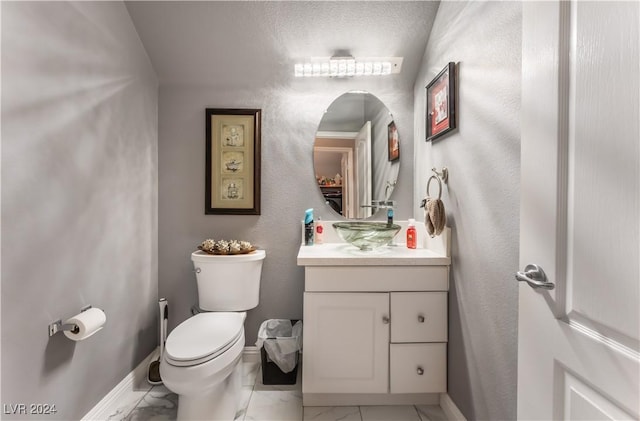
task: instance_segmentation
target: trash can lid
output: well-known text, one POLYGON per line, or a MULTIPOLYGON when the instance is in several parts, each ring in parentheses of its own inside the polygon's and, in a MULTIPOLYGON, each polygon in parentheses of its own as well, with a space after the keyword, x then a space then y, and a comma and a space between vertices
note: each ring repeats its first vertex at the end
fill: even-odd
POLYGON ((170 333, 166 341, 165 348, 166 357, 171 364, 181 366, 201 364, 219 355, 235 343, 243 335, 243 324, 246 316, 244 312, 212 312, 208 313, 200 313, 183 322, 170 333))

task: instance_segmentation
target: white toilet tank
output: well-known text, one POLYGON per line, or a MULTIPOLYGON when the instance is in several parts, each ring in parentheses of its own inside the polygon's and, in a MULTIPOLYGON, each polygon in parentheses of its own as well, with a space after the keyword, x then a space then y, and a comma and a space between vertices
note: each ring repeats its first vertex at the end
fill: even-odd
POLYGON ((256 250, 250 254, 230 255, 211 255, 199 250, 192 253, 192 259, 196 274, 200 309, 207 311, 245 311, 258 306, 262 264, 267 254, 264 250, 256 250))

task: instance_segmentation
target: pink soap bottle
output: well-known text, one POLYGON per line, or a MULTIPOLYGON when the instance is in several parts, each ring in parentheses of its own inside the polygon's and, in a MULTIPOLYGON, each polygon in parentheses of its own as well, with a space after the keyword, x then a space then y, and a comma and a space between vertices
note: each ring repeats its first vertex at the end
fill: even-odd
POLYGON ((417 235, 415 227, 415 219, 409 219, 408 221, 408 225, 406 233, 406 240, 407 248, 414 249, 416 249, 417 241, 417 235))

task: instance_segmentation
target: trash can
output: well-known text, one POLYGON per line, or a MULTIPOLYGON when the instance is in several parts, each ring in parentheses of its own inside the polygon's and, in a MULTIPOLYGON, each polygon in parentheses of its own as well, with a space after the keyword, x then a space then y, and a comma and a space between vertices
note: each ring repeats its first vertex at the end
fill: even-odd
POLYGON ((296 383, 298 363, 302 342, 302 321, 285 319, 270 319, 263 322, 259 329, 256 346, 261 349, 262 376, 263 384, 268 385, 291 385, 296 383))

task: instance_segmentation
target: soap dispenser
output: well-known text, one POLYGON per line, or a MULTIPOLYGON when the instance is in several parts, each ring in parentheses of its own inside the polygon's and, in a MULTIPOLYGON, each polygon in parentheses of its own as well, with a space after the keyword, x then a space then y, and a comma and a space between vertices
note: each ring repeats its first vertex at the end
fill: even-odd
POLYGON ((304 229, 304 242, 305 246, 314 246, 314 227, 313 212, 313 208, 305 210, 304 229))
POLYGON ((417 235, 415 227, 415 219, 409 219, 408 221, 408 225, 406 233, 406 240, 407 248, 414 249, 416 249, 417 241, 417 235))

